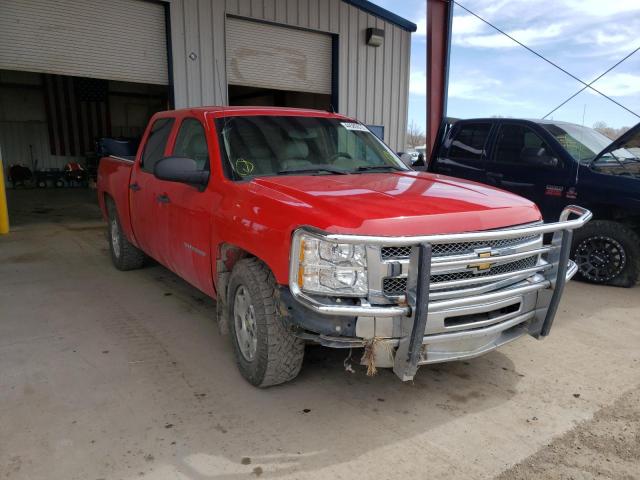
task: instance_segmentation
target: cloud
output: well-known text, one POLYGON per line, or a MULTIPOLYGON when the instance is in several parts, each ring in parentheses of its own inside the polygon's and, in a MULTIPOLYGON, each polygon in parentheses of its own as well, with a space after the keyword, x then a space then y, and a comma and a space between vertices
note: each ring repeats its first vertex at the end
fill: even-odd
POLYGON ((564 6, 575 11, 583 15, 587 15, 597 17, 608 17, 627 12, 638 10, 638 0, 618 0, 604 4, 601 0, 564 0, 564 6))
POLYGON ((475 17, 471 15, 455 15, 453 18, 453 31, 455 35, 463 35, 474 34, 482 31, 486 24, 475 17))
MULTIPOLYGON (((617 73, 613 72, 608 74, 596 82, 593 86, 602 92, 609 96, 617 97, 630 96, 640 94, 640 74, 622 73, 617 73)), ((587 90, 594 95, 598 95, 597 93, 590 89, 587 90)))
POLYGON ((423 17, 416 22, 417 27, 417 31, 413 34, 415 35, 420 36, 426 36, 427 32, 427 28, 426 17, 423 17))
POLYGON ((455 98, 463 100, 471 100, 489 104, 494 107, 509 107, 530 108, 534 105, 520 98, 514 99, 506 92, 502 81, 498 79, 485 76, 479 71, 468 72, 465 78, 452 78, 449 83, 448 94, 449 98, 455 98))
POLYGON ((426 96, 426 73, 423 71, 415 71, 411 72, 410 79, 409 92, 415 95, 426 96))
MULTIPOLYGON (((494 48, 511 48, 516 47, 521 48, 518 44, 506 36, 498 32, 492 34, 480 35, 469 35, 465 34, 459 35, 454 28, 453 42, 458 45, 469 47, 494 48)), ((507 31, 514 38, 526 45, 531 46, 545 42, 560 37, 564 30, 564 25, 558 23, 540 27, 532 27, 507 31)))
POLYGON ((502 82, 499 80, 478 75, 478 72, 474 72, 468 79, 451 79, 448 90, 448 97, 464 99, 477 100, 480 95, 493 90, 501 86, 502 82))

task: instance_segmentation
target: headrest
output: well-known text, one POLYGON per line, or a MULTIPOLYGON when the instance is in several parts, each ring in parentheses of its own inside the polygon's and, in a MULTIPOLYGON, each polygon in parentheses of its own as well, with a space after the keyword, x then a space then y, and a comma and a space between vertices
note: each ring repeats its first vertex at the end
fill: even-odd
POLYGON ((247 147, 248 154, 251 158, 255 159, 270 158, 273 156, 270 150, 267 146, 254 143, 249 143, 245 146, 247 147))
POLYGON ((283 154, 284 160, 293 159, 306 159, 309 153, 309 149, 307 143, 303 141, 299 140, 290 140, 285 146, 283 154))

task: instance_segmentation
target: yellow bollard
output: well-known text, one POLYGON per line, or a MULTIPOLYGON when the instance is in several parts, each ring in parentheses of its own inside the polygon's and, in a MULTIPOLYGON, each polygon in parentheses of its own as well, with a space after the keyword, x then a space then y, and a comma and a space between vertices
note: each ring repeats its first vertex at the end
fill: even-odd
POLYGON ((9 222, 7 204, 5 185, 4 172, 4 167, 3 167, 1 151, 0 152, 0 235, 9 233, 9 222))

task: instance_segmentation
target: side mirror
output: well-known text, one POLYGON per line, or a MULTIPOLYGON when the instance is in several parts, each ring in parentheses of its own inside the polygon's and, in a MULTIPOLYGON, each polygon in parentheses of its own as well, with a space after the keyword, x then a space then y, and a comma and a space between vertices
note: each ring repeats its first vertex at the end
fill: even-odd
POLYGON ((167 157, 158 161, 154 167, 154 176, 161 180, 188 184, 197 187, 203 187, 207 185, 209 178, 209 172, 198 169, 196 162, 193 159, 184 157, 167 157))
POLYGON ((411 155, 407 153, 403 153, 400 155, 400 159, 406 166, 411 167, 413 163, 413 159, 411 155))

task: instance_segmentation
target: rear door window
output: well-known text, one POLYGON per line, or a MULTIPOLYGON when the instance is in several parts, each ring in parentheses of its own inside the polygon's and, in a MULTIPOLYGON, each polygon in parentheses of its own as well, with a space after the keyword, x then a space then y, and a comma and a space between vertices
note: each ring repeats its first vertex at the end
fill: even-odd
POLYGON ((155 121, 152 126, 143 152, 141 165, 142 169, 149 172, 153 172, 154 167, 157 162, 164 157, 164 153, 168 139, 174 123, 174 118, 162 118, 155 121))
POLYGON ((483 157, 487 141, 491 128, 491 124, 487 123, 479 123, 475 124, 464 124, 455 132, 453 137, 450 142, 448 158, 455 160, 476 160, 480 161, 483 157))

